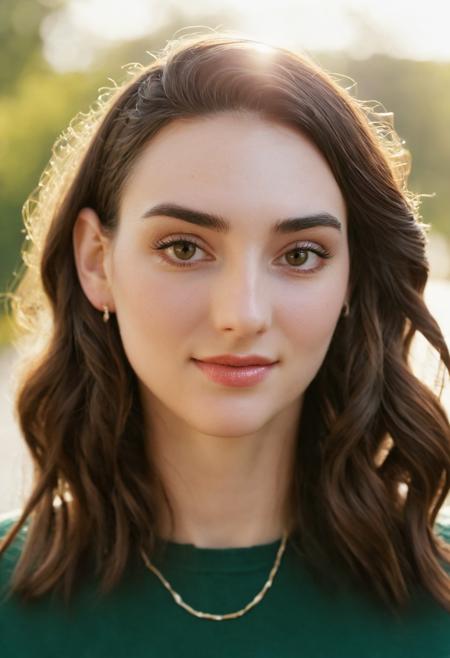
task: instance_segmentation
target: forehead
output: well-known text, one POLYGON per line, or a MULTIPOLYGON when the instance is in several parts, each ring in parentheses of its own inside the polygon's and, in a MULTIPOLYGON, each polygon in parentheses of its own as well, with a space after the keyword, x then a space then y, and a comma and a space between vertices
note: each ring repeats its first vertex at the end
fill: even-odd
POLYGON ((314 144, 295 128, 246 112, 224 112, 219 114, 175 120, 164 127, 152 138, 134 163, 123 192, 121 202, 121 214, 142 215, 151 204, 169 202, 219 213, 229 218, 248 217, 271 218, 304 213, 329 212, 337 216, 345 225, 346 209, 344 199, 326 160, 314 144))

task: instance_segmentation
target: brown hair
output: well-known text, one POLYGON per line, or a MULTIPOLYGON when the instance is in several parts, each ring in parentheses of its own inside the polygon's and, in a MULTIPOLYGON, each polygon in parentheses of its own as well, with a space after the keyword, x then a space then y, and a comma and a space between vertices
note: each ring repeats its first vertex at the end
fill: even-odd
POLYGON ((30 601, 54 589, 69 602, 84 558, 91 556, 105 593, 118 584, 128 560, 142 546, 151 555, 157 542, 155 533, 157 476, 144 447, 144 421, 135 375, 124 353, 115 315, 107 325, 83 293, 76 272, 72 242, 73 226, 81 207, 94 208, 107 231, 116 230, 120 193, 136 158, 162 126, 175 119, 231 110, 259 112, 263 117, 293 126, 316 144, 328 162, 347 204, 350 259, 350 315, 340 318, 325 359, 305 394, 299 429, 292 496, 296 524, 291 540, 313 570, 328 577, 340 568, 395 611, 408 602, 415 587, 422 586, 450 611, 450 580, 440 561, 450 561, 450 551, 433 531, 435 519, 450 488, 450 427, 439 396, 414 375, 409 361, 411 342, 418 331, 437 352, 442 373, 450 371, 450 354, 439 326, 424 303, 423 292, 428 276, 426 225, 420 222, 418 197, 407 190, 408 155, 392 126, 308 58, 281 48, 267 47, 246 38, 214 33, 172 41, 149 66, 131 69, 131 79, 98 102, 88 114, 79 114, 55 145, 52 158, 35 193, 30 196, 24 215, 30 241, 22 253, 27 267, 12 300, 16 319, 35 338, 45 335, 23 369, 15 403, 20 426, 34 461, 34 486, 20 516, 4 540, 0 553, 4 552, 26 521, 30 521, 26 541, 11 581, 11 590, 30 601))

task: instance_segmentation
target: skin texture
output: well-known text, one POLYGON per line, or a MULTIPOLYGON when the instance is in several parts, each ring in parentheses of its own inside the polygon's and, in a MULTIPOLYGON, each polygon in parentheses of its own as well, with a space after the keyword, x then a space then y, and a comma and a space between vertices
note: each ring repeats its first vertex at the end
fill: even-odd
POLYGON ((116 314, 125 352, 137 376, 145 411, 147 446, 174 507, 176 523, 172 534, 167 529, 165 513, 161 505, 161 534, 175 541, 206 547, 248 546, 278 539, 289 518, 288 490, 303 394, 322 364, 347 296, 349 261, 345 202, 324 157, 310 141, 292 128, 249 113, 228 112, 217 115, 176 120, 163 128, 146 147, 132 169, 121 199, 118 230, 112 240, 102 233, 99 220, 92 208, 81 209, 74 229, 73 240, 77 270, 84 293, 101 314, 104 303, 116 314), (264 381, 243 389, 211 382, 191 360, 225 353, 263 355, 279 362, 264 381), (227 235, 165 215, 141 219, 146 210, 164 201, 220 215, 232 225, 227 235), (326 211, 340 220, 343 230, 318 226, 286 235, 271 235, 271 227, 277 220, 326 211), (155 240, 172 238, 198 241, 200 248, 184 245, 164 251, 154 249, 155 240), (310 251, 292 255, 294 248, 309 241, 330 251, 331 257, 325 260, 310 251), (191 263, 191 267, 179 267, 163 260, 163 255, 174 263, 191 263))

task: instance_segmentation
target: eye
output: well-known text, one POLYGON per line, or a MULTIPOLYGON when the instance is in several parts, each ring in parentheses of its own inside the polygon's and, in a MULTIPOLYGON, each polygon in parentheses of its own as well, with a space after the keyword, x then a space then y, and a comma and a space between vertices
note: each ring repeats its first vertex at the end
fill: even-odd
POLYGON ((291 249, 283 254, 282 258, 285 258, 289 265, 300 272, 311 273, 315 272, 323 267, 323 261, 331 257, 331 253, 323 247, 317 244, 310 242, 304 242, 296 245, 291 249), (300 267, 311 260, 311 254, 317 258, 313 259, 313 263, 315 259, 318 264, 300 270, 300 267))
POLYGON ((167 252, 171 251, 175 256, 175 260, 167 257, 165 253, 163 253, 163 259, 168 262, 178 267, 189 267, 199 261, 192 261, 191 256, 198 250, 204 251, 199 244, 191 239, 188 240, 181 237, 175 236, 164 240, 160 240, 154 243, 153 248, 158 251, 167 252), (177 262, 178 258, 186 262, 177 262))
MULTIPOLYGON (((303 242, 293 245, 295 246, 284 253, 281 258, 285 258, 288 264, 284 266, 300 273, 312 273, 317 271, 323 267, 323 261, 331 257, 331 253, 323 247, 313 242, 303 242), (303 265, 311 260, 311 254, 317 257, 319 262, 316 266, 300 269, 303 265)), ((166 253, 162 255, 163 260, 177 267, 192 267, 201 260, 193 260, 192 256, 199 250, 204 251, 200 244, 191 238, 188 239, 182 236, 173 236, 173 237, 157 241, 152 246, 155 250, 173 254, 169 258, 166 253)))

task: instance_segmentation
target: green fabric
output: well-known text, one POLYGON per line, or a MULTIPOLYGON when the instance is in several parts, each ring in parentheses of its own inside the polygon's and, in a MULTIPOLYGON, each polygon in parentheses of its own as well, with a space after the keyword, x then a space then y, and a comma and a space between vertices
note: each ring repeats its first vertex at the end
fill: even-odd
MULTIPOLYGON (((280 568, 264 599, 241 618, 219 622, 195 618, 177 605, 157 577, 140 562, 134 568, 130 567, 119 587, 104 599, 96 598, 90 582, 86 583, 77 594, 73 607, 68 611, 48 595, 32 606, 24 606, 15 598, 0 603, 0 658, 175 658, 294 658, 450 658, 450 614, 424 593, 417 596, 407 614, 397 618, 364 594, 342 589, 333 594, 319 585, 312 577, 288 543, 280 568)), ((165 557, 156 561, 165 576, 189 604, 200 610, 216 613, 236 611, 249 602, 266 581, 279 545, 279 541, 247 548, 206 549, 187 544, 170 543, 165 557)), ((18 554, 20 542, 16 542, 0 561, 0 586, 5 587, 18 554)), ((438 525, 437 531, 450 542, 450 526, 438 525)), ((4 535, 11 523, 11 519, 0 523, 0 536, 4 535)))

